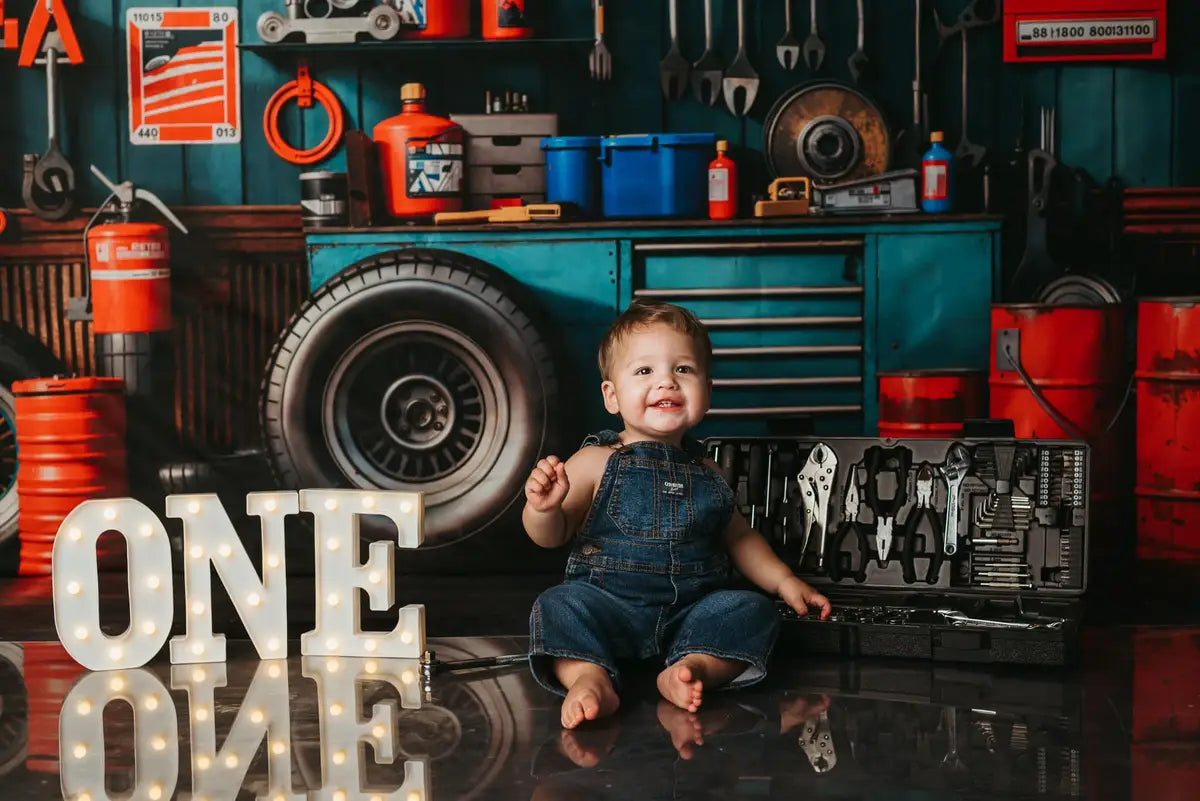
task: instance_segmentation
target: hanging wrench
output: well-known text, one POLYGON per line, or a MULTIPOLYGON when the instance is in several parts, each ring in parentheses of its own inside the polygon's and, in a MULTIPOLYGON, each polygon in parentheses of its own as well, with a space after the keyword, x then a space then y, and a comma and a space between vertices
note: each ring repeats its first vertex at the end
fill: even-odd
POLYGON ((777 58, 785 70, 790 70, 795 68, 799 60, 800 46, 792 32, 791 11, 791 0, 784 0, 785 22, 785 30, 784 34, 776 46, 777 58))
POLYGON ((818 442, 810 453, 808 460, 797 476, 797 480, 804 508, 804 526, 800 551, 802 555, 806 550, 814 525, 819 525, 820 530, 819 549, 819 560, 823 560, 826 542, 826 532, 828 516, 828 505, 837 464, 837 457, 833 450, 823 443, 818 442))
POLYGON ((857 0, 857 17, 858 21, 857 36, 857 49, 849 58, 847 63, 852 77, 855 83, 859 82, 863 67, 865 67, 869 60, 864 51, 864 38, 865 28, 863 0, 857 0))
POLYGON ((982 146, 969 141, 967 128, 968 122, 968 37, 967 28, 963 28, 961 34, 961 52, 962 56, 961 75, 961 138, 955 154, 960 164, 966 165, 969 160, 971 167, 978 166, 986 155, 986 148, 982 146))
POLYGON ((934 17, 939 39, 939 49, 950 38, 971 28, 980 27, 992 24, 1000 20, 1002 13, 1000 0, 971 0, 967 7, 962 11, 953 25, 943 25, 935 7, 934 17), (992 11, 990 15, 984 16, 979 13, 979 6, 988 2, 992 2, 992 11))
POLYGON ((958 525, 960 513, 960 488, 971 467, 971 460, 969 452, 965 446, 956 443, 950 447, 945 460, 940 469, 947 485, 947 502, 944 520, 943 545, 944 552, 948 555, 953 555, 957 552, 958 542, 958 525))
POLYGON ((71 166, 59 149, 57 132, 58 102, 58 68, 59 54, 64 48, 60 35, 57 31, 47 33, 43 47, 44 56, 42 60, 46 67, 48 135, 48 150, 40 157, 28 154, 23 160, 23 191, 24 199, 29 210, 43 220, 60 220, 70 216, 74 208, 75 179, 71 166))
POLYGON ((826 47, 819 35, 817 19, 817 0, 810 0, 810 33, 803 45, 804 60, 809 69, 816 70, 820 68, 825 57, 826 47))

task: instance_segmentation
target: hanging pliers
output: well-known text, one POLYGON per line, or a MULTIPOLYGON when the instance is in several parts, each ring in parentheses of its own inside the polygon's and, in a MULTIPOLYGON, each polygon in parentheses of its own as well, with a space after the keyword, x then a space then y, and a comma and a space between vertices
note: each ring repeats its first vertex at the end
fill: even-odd
POLYGON ((860 504, 857 475, 858 465, 851 465, 847 475, 847 482, 841 522, 835 534, 830 540, 826 560, 829 577, 834 581, 842 581, 842 576, 839 558, 843 542, 852 530, 856 534, 859 553, 858 569, 852 574, 856 582, 861 583, 866 580, 866 567, 870 552, 869 541, 866 533, 867 527, 858 521, 859 508, 860 504))
POLYGON ((934 506, 934 483, 936 475, 933 467, 928 462, 922 462, 915 475, 915 506, 909 513, 904 524, 902 544, 901 560, 904 581, 909 584, 917 582, 914 561, 914 550, 916 538, 922 519, 928 519, 930 534, 924 550, 929 556, 929 566, 924 581, 929 584, 937 584, 943 559, 942 522, 934 506))

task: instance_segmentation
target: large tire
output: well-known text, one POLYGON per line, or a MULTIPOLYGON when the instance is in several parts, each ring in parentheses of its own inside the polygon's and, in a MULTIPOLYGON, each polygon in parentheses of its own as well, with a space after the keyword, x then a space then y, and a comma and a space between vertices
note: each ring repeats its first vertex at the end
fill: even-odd
MULTIPOLYGON (((265 447, 278 483, 286 488, 341 487, 388 489, 425 492, 425 548, 437 548, 465 540, 497 520, 521 498, 527 474, 539 457, 557 443, 551 419, 557 405, 558 382, 550 346, 517 300, 522 288, 492 267, 458 254, 416 250, 385 253, 350 267, 319 289, 295 316, 277 342, 266 369, 261 398, 265 447)), ((363 525, 367 537, 385 533, 363 525)))
POLYGON ((15 540, 18 529, 17 459, 16 444, 15 407, 12 384, 17 381, 33 378, 47 377, 66 372, 63 364, 41 341, 9 323, 0 323, 0 547, 15 540))

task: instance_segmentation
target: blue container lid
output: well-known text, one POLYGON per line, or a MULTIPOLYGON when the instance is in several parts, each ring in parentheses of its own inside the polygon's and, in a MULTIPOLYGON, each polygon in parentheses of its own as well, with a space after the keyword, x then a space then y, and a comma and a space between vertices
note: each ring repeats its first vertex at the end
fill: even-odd
POLYGON ((636 134, 605 137, 601 144, 601 148, 652 148, 656 146, 670 147, 674 146, 705 145, 714 145, 718 136, 714 133, 683 133, 679 134, 665 133, 636 134))
POLYGON ((541 149, 546 150, 571 149, 599 149, 601 136, 558 136, 541 139, 541 149))

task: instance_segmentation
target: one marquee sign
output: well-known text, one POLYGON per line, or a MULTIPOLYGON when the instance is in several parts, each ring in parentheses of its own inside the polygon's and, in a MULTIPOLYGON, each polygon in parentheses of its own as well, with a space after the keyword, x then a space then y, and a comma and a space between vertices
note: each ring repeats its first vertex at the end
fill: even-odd
MULTIPOLYGON (((285 517, 303 511, 314 516, 316 616, 314 629, 301 636, 301 655, 417 659, 425 652, 424 605, 402 606, 397 626, 389 632, 363 632, 356 590, 365 590, 372 611, 389 610, 395 603, 394 566, 395 547, 415 549, 423 542, 423 495, 419 493, 309 488, 301 491, 257 492, 246 495, 246 513, 260 518, 262 543, 261 579, 219 498, 213 494, 168 495, 165 515, 182 520, 185 634, 170 638, 169 656, 172 664, 222 662, 226 659, 225 635, 212 632, 210 565, 226 590, 261 660, 287 658, 287 612, 285 556, 285 517), (397 542, 370 542, 366 563, 360 563, 360 515, 381 515, 395 523, 397 542)), ((150 508, 133 498, 85 500, 65 517, 56 535, 52 552, 52 584, 55 624, 62 646, 79 664, 93 671, 138 668, 150 662, 166 643, 173 624, 174 596, 171 550, 165 526, 150 508), (97 540, 107 531, 118 531, 127 540, 130 625, 123 633, 111 637, 100 628, 97 540)))

